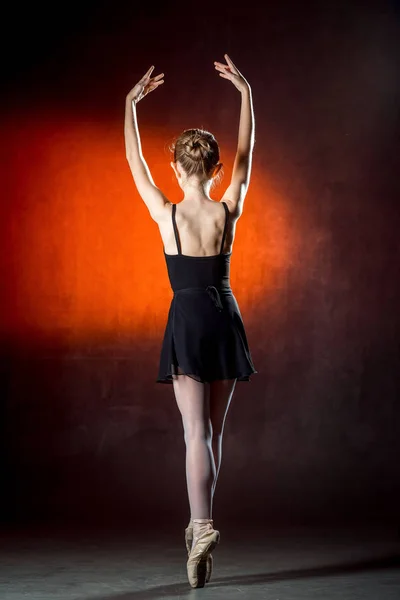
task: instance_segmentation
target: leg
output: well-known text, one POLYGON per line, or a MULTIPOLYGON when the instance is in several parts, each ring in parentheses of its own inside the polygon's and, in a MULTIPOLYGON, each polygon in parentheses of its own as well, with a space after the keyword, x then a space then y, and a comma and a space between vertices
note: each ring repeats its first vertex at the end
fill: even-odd
POLYGON ((209 384, 201 383, 186 375, 181 374, 173 377, 173 386, 178 407, 181 413, 184 430, 184 436, 186 447, 186 475, 189 500, 192 519, 211 518, 212 508, 212 488, 215 477, 215 466, 211 443, 212 437, 209 402, 209 384))
POLYGON ((212 439, 212 447, 215 464, 215 476, 212 491, 213 496, 221 464, 222 456, 222 440, 225 421, 228 410, 234 391, 237 379, 231 380, 223 380, 215 381, 210 383, 210 416, 213 434, 212 439))

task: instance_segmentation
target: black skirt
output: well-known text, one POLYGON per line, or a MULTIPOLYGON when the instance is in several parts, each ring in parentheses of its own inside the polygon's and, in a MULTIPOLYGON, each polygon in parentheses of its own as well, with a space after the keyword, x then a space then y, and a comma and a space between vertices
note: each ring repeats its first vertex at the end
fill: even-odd
POLYGON ((257 373, 253 363, 239 306, 231 289, 217 289, 214 285, 205 287, 190 287, 176 291, 171 302, 160 355, 157 383, 172 383, 174 375, 185 374, 200 382, 206 383, 218 380, 233 379, 240 381, 250 381, 250 375, 257 373))

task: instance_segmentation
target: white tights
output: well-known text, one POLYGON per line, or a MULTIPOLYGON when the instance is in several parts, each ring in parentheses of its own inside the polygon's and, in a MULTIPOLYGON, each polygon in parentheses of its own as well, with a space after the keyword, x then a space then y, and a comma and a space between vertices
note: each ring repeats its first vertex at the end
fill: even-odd
POLYGON ((216 484, 221 464, 222 454, 222 436, 226 416, 236 383, 236 379, 219 381, 208 383, 202 383, 186 375, 181 374, 173 377, 174 391, 178 407, 181 413, 186 447, 186 477, 191 519, 212 519, 212 503, 216 484))

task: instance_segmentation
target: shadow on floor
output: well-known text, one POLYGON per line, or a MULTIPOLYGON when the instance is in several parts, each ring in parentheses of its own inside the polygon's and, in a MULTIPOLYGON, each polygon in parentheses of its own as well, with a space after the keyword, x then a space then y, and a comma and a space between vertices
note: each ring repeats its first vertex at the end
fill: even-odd
MULTIPOLYGON (((347 574, 400 567, 400 553, 383 556, 350 562, 301 569, 297 569, 268 573, 263 573, 221 578, 216 577, 205 587, 217 589, 227 586, 247 586, 265 584, 282 581, 347 574)), ((125 592, 104 596, 98 596, 98 600, 146 600, 169 597, 180 597, 184 594, 192 591, 188 582, 156 587, 142 591, 125 592)), ((89 600, 89 597, 82 600, 89 600)))

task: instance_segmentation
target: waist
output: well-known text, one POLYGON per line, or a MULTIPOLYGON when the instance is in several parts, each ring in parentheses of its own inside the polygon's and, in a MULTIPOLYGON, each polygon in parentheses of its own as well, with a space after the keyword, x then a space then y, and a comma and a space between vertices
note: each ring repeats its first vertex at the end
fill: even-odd
POLYGON ((173 290, 174 294, 174 295, 182 292, 199 291, 204 291, 208 289, 209 288, 214 288, 222 292, 232 292, 232 290, 230 286, 220 286, 209 285, 205 286, 195 286, 187 287, 175 290, 173 290))
POLYGON ((183 262, 177 261, 171 261, 167 263, 169 280, 171 287, 174 292, 182 289, 195 288, 205 288, 209 285, 214 285, 217 289, 224 288, 230 288, 230 282, 229 263, 213 260, 196 260, 192 263, 183 262))
POLYGON ((210 297, 220 312, 224 308, 221 299, 221 295, 232 295, 232 289, 227 286, 219 286, 207 285, 209 286, 201 287, 197 286, 193 287, 182 288, 174 291, 174 296, 181 294, 188 293, 193 293, 206 292, 210 297))

